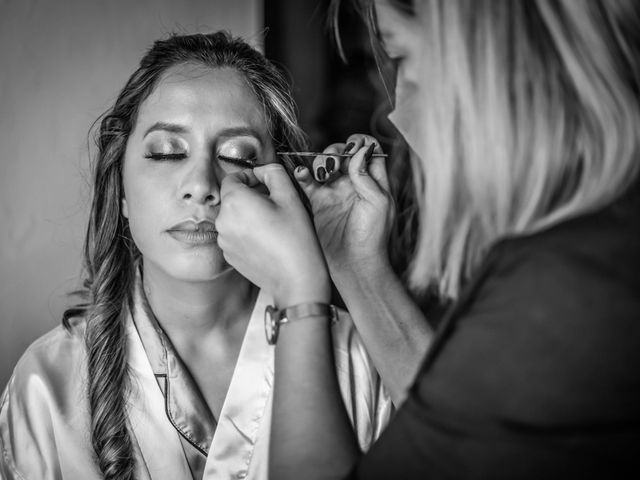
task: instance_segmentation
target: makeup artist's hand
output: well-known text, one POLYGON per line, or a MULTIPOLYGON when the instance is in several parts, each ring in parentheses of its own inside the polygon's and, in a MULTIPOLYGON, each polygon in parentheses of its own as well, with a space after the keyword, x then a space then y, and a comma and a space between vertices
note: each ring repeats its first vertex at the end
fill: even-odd
POLYGON ((281 308, 307 302, 330 302, 330 282, 328 272, 312 222, 283 166, 278 164, 270 164, 228 175, 223 180, 221 186, 221 208, 215 223, 218 234, 218 243, 228 263, 255 284, 273 294, 277 306, 281 308), (266 194, 254 188, 262 183, 270 192, 266 194))
POLYGON ((349 136, 346 144, 337 143, 325 148, 324 153, 356 153, 351 157, 318 156, 313 163, 315 179, 308 169, 299 167, 294 174, 310 201, 317 233, 328 264, 331 271, 339 272, 345 269, 358 270, 388 263, 387 245, 395 213, 395 206, 390 192, 389 181, 383 157, 370 157, 374 153, 383 153, 378 143, 373 137, 359 134, 349 136))

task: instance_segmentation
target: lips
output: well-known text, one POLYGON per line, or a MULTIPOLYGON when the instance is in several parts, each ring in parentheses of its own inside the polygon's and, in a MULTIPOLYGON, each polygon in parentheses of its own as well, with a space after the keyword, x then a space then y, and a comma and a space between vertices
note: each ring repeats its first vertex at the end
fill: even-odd
POLYGON ((192 220, 188 220, 175 225, 167 230, 170 232, 182 231, 185 232, 215 232, 215 225, 211 221, 205 220, 198 221, 192 220))
POLYGON ((217 232, 214 225, 211 221, 205 220, 198 221, 194 220, 188 220, 175 225, 167 230, 170 236, 179 241, 185 244, 192 245, 207 245, 215 243, 217 239, 217 232))

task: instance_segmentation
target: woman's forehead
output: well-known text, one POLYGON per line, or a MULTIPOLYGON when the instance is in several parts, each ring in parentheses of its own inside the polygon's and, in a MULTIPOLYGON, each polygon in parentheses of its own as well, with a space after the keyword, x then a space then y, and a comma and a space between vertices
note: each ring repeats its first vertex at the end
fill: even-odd
POLYGON ((194 64, 181 64, 170 68, 164 73, 151 93, 142 104, 139 111, 138 123, 162 121, 195 124, 226 124, 233 123, 246 124, 266 134, 267 128, 263 106, 249 86, 245 77, 234 68, 215 68, 194 64))
POLYGON ((237 104, 239 108, 250 107, 261 109, 260 102, 251 88, 245 76, 236 69, 228 67, 216 68, 195 64, 181 64, 169 68, 160 78, 147 100, 152 99, 157 102, 171 102, 184 103, 187 107, 200 102, 205 102, 225 104, 237 104))

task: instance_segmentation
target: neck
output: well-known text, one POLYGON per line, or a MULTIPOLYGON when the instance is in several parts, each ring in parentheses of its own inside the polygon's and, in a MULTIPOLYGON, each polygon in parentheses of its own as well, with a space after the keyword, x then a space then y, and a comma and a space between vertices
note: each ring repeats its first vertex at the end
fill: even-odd
POLYGON ((231 267, 208 281, 190 282, 174 278, 152 265, 143 264, 143 284, 145 295, 154 314, 170 338, 178 337, 195 339, 202 338, 213 332, 225 336, 234 334, 238 329, 244 332, 252 310, 258 289, 231 267))

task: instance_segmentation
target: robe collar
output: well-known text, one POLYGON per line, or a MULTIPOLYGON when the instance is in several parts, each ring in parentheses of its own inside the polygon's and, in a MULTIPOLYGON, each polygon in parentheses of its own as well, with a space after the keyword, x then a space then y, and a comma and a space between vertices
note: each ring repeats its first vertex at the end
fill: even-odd
POLYGON ((207 456, 217 426, 217 422, 207 404, 200 390, 153 313, 144 292, 141 274, 138 273, 133 291, 132 299, 131 314, 153 372, 164 397, 167 417, 181 436, 204 456, 207 456))
MULTIPOLYGON (((260 290, 250 318, 230 385, 217 423, 201 395, 188 400, 188 408, 176 403, 177 408, 169 417, 166 391, 170 396, 174 389, 171 374, 187 368, 181 363, 170 361, 169 340, 162 330, 151 310, 144 294, 140 272, 137 274, 127 324, 129 361, 134 381, 130 399, 130 422, 152 479, 191 478, 194 469, 184 444, 185 438, 172 422, 170 418, 182 418, 197 424, 201 419, 194 414, 199 406, 193 404, 201 400, 213 420, 209 426, 212 436, 208 440, 201 435, 202 444, 207 446, 203 479, 253 477, 250 471, 257 473, 267 470, 252 461, 255 448, 260 444, 260 458, 266 458, 267 439, 258 442, 260 436, 269 435, 274 359, 274 348, 267 343, 264 330, 264 313, 266 306, 273 303, 271 296, 260 290), (158 375, 166 375, 168 388, 162 391, 163 376, 158 382, 158 375), (140 332, 138 323, 144 324, 149 331, 140 332), (156 339, 150 342, 147 337, 156 339)), ((196 384, 190 376, 182 375, 182 380, 196 384)), ((197 432, 197 428, 189 428, 187 432, 197 432)))

